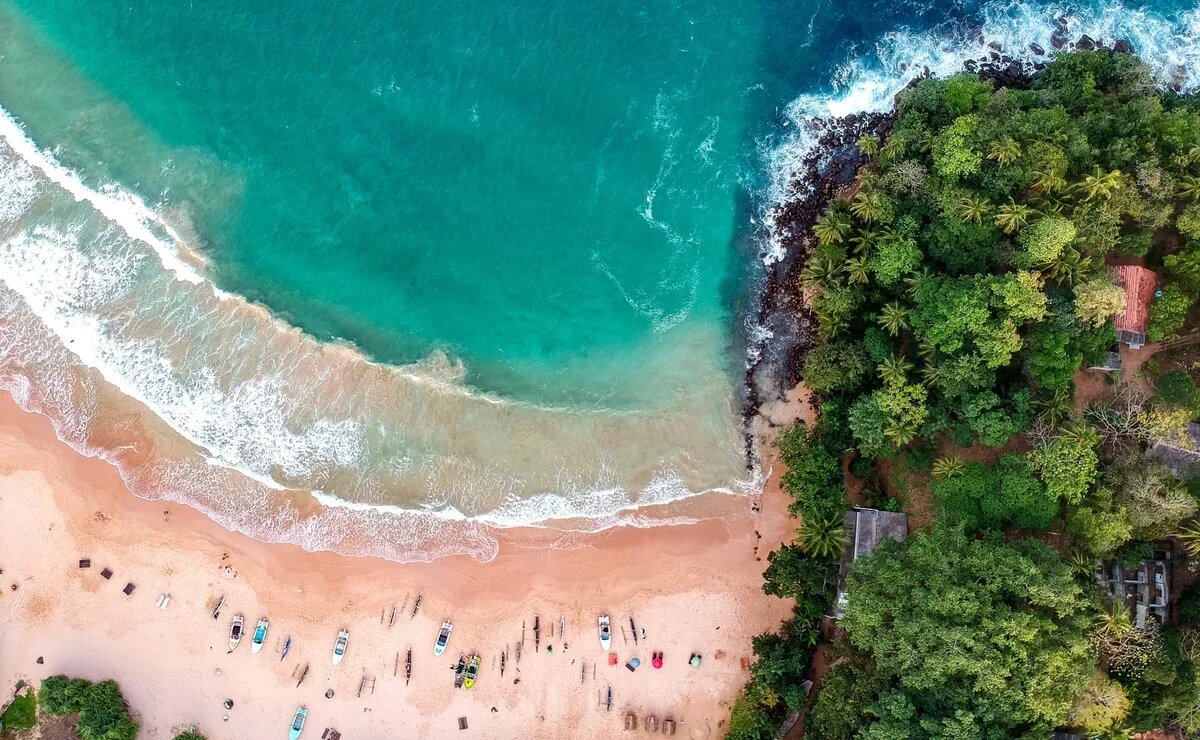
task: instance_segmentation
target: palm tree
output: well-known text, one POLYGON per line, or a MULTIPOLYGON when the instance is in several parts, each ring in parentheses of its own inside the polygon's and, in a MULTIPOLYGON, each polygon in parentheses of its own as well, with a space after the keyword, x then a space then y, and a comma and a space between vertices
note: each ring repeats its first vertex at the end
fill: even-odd
POLYGON ((922 381, 926 386, 933 387, 940 385, 943 375, 943 371, 940 366, 932 364, 927 364, 922 367, 921 371, 922 381))
POLYGON ((1175 536, 1189 553, 1194 556, 1200 553, 1200 520, 1195 520, 1182 527, 1175 536))
POLYGON ((932 277, 934 273, 926 266, 914 272, 904 279, 908 295, 913 295, 924 280, 932 277))
POLYGON ((825 288, 834 287, 840 284, 842 270, 834 259, 819 257, 815 257, 810 260, 801 273, 801 283, 807 288, 825 288))
POLYGON ((1120 600, 1112 599, 1104 610, 1097 617, 1095 621, 1096 632, 1101 635, 1116 636, 1126 633, 1133 627, 1128 610, 1120 600))
POLYGON ((988 158, 997 162, 1002 166, 1007 166, 1015 161, 1021 155, 1021 147, 1015 140, 1010 137, 1006 137, 1002 140, 991 145, 988 155, 988 158))
POLYGON ((844 269, 851 284, 867 284, 869 277, 868 262, 865 257, 847 259, 844 269))
POLYGON ((893 336, 898 336, 902 330, 908 327, 907 312, 904 307, 897 302, 893 301, 882 308, 877 320, 878 324, 893 336))
POLYGON ((912 442, 917 437, 917 427, 908 419, 891 419, 884 429, 884 434, 893 444, 897 448, 901 448, 912 442))
POLYGON ((956 203, 956 212, 960 219, 966 222, 977 223, 986 217, 991 205, 987 199, 979 196, 970 195, 962 198, 956 203))
POLYGON ((851 238, 849 242, 853 245, 852 252, 856 255, 862 257, 868 256, 878 240, 878 235, 875 231, 865 230, 859 232, 857 236, 851 238))
POLYGON ((1081 550, 1077 550, 1072 552, 1069 558, 1069 564, 1076 574, 1089 579, 1093 578, 1096 565, 1096 559, 1085 551, 1081 550))
POLYGON ((901 137, 896 135, 892 135, 887 138, 880 150, 880 159, 886 162, 903 156, 906 148, 906 141, 901 137))
POLYGON ((1200 202, 1200 178, 1192 176, 1180 176, 1177 188, 1177 196, 1183 199, 1195 202, 1200 202))
POLYGON ((867 158, 871 159, 875 157, 879 150, 879 137, 872 135, 860 137, 856 142, 859 149, 867 158))
POLYGON ((844 315, 840 313, 834 314, 821 307, 816 307, 814 312, 819 324, 819 333, 822 338, 827 339, 835 337, 845 330, 849 324, 848 318, 844 315))
POLYGON ((1031 173, 1034 177, 1033 186, 1034 189, 1044 193, 1053 193, 1058 192, 1066 188, 1067 183, 1063 175, 1054 170, 1044 169, 1039 170, 1035 170, 1031 173))
POLYGON ((995 217, 994 221, 1005 233, 1010 235, 1025 227, 1034 214, 1034 210, 1030 207, 1010 200, 1008 204, 1000 206, 995 217))
POLYGON ((882 199, 877 192, 864 189, 859 192, 850 206, 851 213, 869 225, 878 217, 882 203, 882 199))
POLYGON ((965 465, 961 459, 956 456, 950 456, 935 460, 932 467, 931 474, 934 479, 938 481, 944 481, 962 474, 965 472, 965 465))
POLYGON ((1090 266, 1091 261, 1078 250, 1073 248, 1065 248, 1057 257, 1040 266, 1044 273, 1053 280, 1061 285, 1073 286, 1078 282, 1090 266))
POLYGON ((1090 201, 1099 198, 1108 199, 1122 185, 1122 176, 1119 170, 1113 170, 1107 173, 1103 173, 1098 165, 1092 175, 1088 175, 1076 186, 1086 194, 1086 200, 1090 201))
POLYGON ((813 231, 821 245, 826 246, 842 242, 851 228, 851 224, 845 215, 835 210, 830 209, 826 211, 813 227, 813 231))
POLYGON ((907 372, 913 368, 913 365, 902 356, 892 356, 882 362, 878 367, 878 371, 882 380, 889 385, 898 385, 907 382, 907 372))
POLYGON ((841 556, 848 544, 848 536, 842 519, 837 517, 821 518, 805 518, 797 532, 801 547, 805 552, 814 557, 833 559, 841 556))
POLYGON ((1072 409, 1072 401, 1068 391, 1060 389, 1048 396, 1035 400, 1032 405, 1038 412, 1037 418, 1048 425, 1054 427, 1058 427, 1070 416, 1072 409))

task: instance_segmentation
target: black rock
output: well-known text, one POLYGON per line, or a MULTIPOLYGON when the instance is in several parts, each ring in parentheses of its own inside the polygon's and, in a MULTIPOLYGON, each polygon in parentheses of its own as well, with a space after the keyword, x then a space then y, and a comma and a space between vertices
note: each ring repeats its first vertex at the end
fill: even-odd
POLYGON ((1003 47, 1000 43, 993 41, 987 44, 988 48, 992 49, 997 52, 1003 51, 1003 47))
POLYGON ((40 665, 44 664, 44 657, 39 656, 36 660, 36 664, 40 665))
POLYGON ((1093 50, 1096 48, 1096 44, 1094 40, 1090 38, 1087 34, 1083 34, 1076 43, 1077 48, 1088 50, 1093 50))
POLYGON ((969 72, 974 73, 978 71, 978 62, 975 60, 967 60, 964 64, 964 68, 969 72))
POLYGON ((1028 46, 1031 52, 1038 56, 1043 56, 1045 53, 1045 49, 1037 43, 1032 43, 1028 46))
POLYGON ((993 52, 989 52, 989 59, 993 62, 1001 62, 1001 57, 999 53, 993 52))
POLYGON ((1068 44, 1068 37, 1061 31, 1055 31, 1052 35, 1050 40, 1051 46, 1055 49, 1062 49, 1068 44))
POLYGON ((1134 52, 1131 42, 1125 39, 1118 39, 1115 43, 1113 48, 1115 52, 1123 54, 1131 54, 1134 52))

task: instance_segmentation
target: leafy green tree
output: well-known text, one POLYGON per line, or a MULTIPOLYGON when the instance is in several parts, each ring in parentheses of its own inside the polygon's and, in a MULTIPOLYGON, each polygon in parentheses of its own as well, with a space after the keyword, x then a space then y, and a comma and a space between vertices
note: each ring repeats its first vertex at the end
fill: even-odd
POLYGON ((1159 464, 1138 460, 1131 461, 1106 473, 1113 483, 1113 497, 1116 505, 1124 507, 1128 515, 1133 534, 1137 539, 1152 540, 1164 537, 1176 531, 1182 522, 1194 516, 1200 507, 1182 483, 1174 479, 1166 468, 1159 464))
POLYGON ((1018 323, 1041 320, 1045 316, 1047 308, 1047 297, 1042 291, 1042 280, 1036 273, 1029 271, 1019 271, 1008 275, 991 277, 989 283, 994 296, 993 305, 1005 313, 1007 317, 1018 323))
POLYGON ((1097 477, 1098 457, 1095 448, 1099 441, 1098 435, 1087 425, 1079 425, 1064 430, 1056 437, 1032 450, 1028 456, 1046 486, 1047 492, 1055 499, 1064 499, 1069 503, 1076 504, 1082 501, 1084 496, 1097 477))
POLYGON ((1194 242, 1200 242, 1200 204, 1192 204, 1183 209, 1176 222, 1176 227, 1190 240, 1194 242))
POLYGON ((971 140, 979 123, 979 117, 975 115, 965 115, 959 117, 935 137, 933 145, 934 170, 941 176, 951 180, 970 175, 979 171, 983 158, 971 145, 971 140))
POLYGON ((1068 724, 1091 737, 1102 735, 1117 727, 1128 715, 1131 703, 1123 687, 1110 679, 1103 673, 1097 672, 1085 686, 1081 694, 1076 698, 1068 716, 1068 724))
POLYGON ((881 240, 874 255, 868 261, 873 273, 881 285, 890 286, 897 284, 901 279, 919 266, 922 258, 922 253, 915 239, 910 235, 898 231, 881 240))
POLYGON ((1074 701, 1094 672, 1095 659, 1087 633, 1089 608, 1086 593, 1053 551, 1041 542, 969 538, 961 529, 941 527, 913 534, 903 543, 883 542, 873 556, 856 561, 851 570, 843 625, 853 646, 872 656, 879 671, 888 677, 890 686, 871 708, 878 718, 865 729, 863 737, 877 737, 882 730, 906 738, 1043 736, 1064 722, 1074 701))
POLYGON ((819 436, 810 434, 802 424, 798 424, 780 436, 778 443, 782 459, 788 470, 781 479, 782 488, 795 498, 790 510, 805 518, 829 518, 843 515, 847 508, 843 494, 842 475, 839 457, 826 447, 819 436))
POLYGON ((1185 370, 1177 369, 1159 376, 1155 381, 1155 387, 1157 392, 1154 398, 1155 402, 1176 408, 1186 409, 1194 413, 1200 411, 1200 391, 1185 370))
POLYGON ((836 575, 828 558, 819 558, 808 554, 798 545, 784 545, 768 555, 768 566, 764 573, 763 589, 766 594, 801 601, 814 601, 824 604, 831 602, 832 586, 836 580, 836 575))
POLYGON ((808 352, 805 358, 803 375, 806 385, 815 392, 824 394, 833 393, 851 393, 861 388, 872 367, 861 346, 847 342, 837 341, 821 343, 808 352))
POLYGON ((1133 533, 1127 512, 1123 506, 1115 506, 1113 502, 1113 493, 1111 489, 1102 486, 1088 496, 1084 503, 1068 507, 1065 519, 1065 528, 1068 534, 1089 553, 1098 556, 1103 556, 1111 553, 1131 539, 1133 533))
POLYGON ((856 740, 861 730, 879 719, 872 710, 880 695, 888 689, 890 684, 889 676, 876 670, 873 663, 865 657, 857 656, 851 661, 835 664, 824 677, 811 711, 805 721, 806 734, 825 740, 856 740))
POLYGON ((1040 327, 1029 336, 1028 361, 1030 376, 1038 386, 1050 391, 1066 390, 1070 387, 1074 374, 1082 362, 1082 354, 1073 349, 1070 335, 1063 331, 1058 331, 1045 327, 1040 327))
POLYGON ((1061 255, 1065 247, 1075 239, 1076 229, 1070 221, 1058 216, 1049 216, 1038 220, 1022 230, 1018 236, 1018 242, 1024 251, 1018 256, 1022 265, 1028 267, 1042 266, 1052 262, 1061 255))
POLYGON ((1027 462, 1017 455, 1007 455, 993 468, 977 463, 967 463, 962 474, 933 483, 933 491, 941 503, 943 514, 974 529, 985 528, 996 529, 1011 526, 1021 529, 1042 531, 1048 528, 1059 510, 1056 500, 1047 494, 1046 489, 1036 477, 1027 462))
POLYGON ((1151 302, 1146 332, 1148 341, 1157 342, 1175 338, 1178 331, 1183 325, 1193 301, 1175 283, 1167 285, 1160 296, 1151 302))
POLYGON ((1114 317, 1124 312, 1126 301, 1124 290, 1105 279, 1097 279, 1076 286, 1074 307, 1076 316, 1082 325, 1096 327, 1103 325, 1114 317))

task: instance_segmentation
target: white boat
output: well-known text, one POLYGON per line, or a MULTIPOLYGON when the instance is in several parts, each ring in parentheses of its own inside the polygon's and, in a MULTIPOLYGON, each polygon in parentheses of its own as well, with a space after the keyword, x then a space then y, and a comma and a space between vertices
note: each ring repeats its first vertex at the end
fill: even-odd
POLYGON ((298 740, 301 734, 305 724, 307 715, 307 711, 306 707, 300 706, 297 710, 290 728, 289 735, 289 740, 298 740))
POLYGON ((599 636, 602 647, 606 652, 611 648, 611 632, 610 619, 608 615, 604 614, 599 616, 598 624, 599 626, 599 636))
POLYGON ((244 618, 241 614, 237 614, 232 618, 229 640, 230 651, 236 649, 240 643, 243 635, 244 618))
POLYGON ((334 647, 332 661, 334 665, 340 664, 344 657, 347 647, 349 635, 348 630, 342 629, 339 633, 334 647))
POLYGON ((269 628, 269 621, 265 618, 260 618, 257 623, 252 639, 251 649, 254 654, 259 653, 263 648, 269 628))
POLYGON ((434 649, 435 655, 439 655, 443 654, 446 647, 453 628, 452 622, 448 621, 443 621, 434 649))

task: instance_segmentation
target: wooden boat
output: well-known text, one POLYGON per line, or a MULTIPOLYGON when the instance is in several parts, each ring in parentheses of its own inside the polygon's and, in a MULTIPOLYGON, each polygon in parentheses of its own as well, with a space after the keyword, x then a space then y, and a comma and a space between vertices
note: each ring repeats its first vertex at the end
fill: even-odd
POLYGON ((439 655, 443 654, 446 647, 453 628, 453 623, 449 621, 443 621, 436 643, 434 651, 435 655, 439 655))
POLYGON ((455 688, 460 688, 464 685, 467 663, 466 656, 460 653, 460 656, 455 667, 455 677, 454 682, 455 688))
POLYGON ((289 740, 298 740, 302 732, 306 721, 307 713, 307 708, 302 706, 297 708, 289 733, 289 740))
POLYGON ((406 656, 406 686, 408 685, 411 678, 412 672, 412 652, 411 648, 408 648, 406 656))
POLYGON ((269 627, 269 621, 265 618, 260 618, 257 623, 252 639, 251 649, 253 654, 259 653, 264 646, 269 627))
POLYGON ((225 603, 225 597, 226 596, 222 595, 213 609, 211 613, 211 617, 215 620, 219 618, 219 614, 225 603))
POLYGON ((336 665, 340 664, 344 657, 347 648, 349 635, 349 631, 344 629, 339 632, 336 640, 332 658, 332 663, 336 665))
POLYGON ((600 643, 604 651, 609 651, 611 646, 611 630, 610 619, 608 615, 604 614, 599 617, 598 623, 599 625, 599 633, 600 643))
POLYGON ((244 617, 240 614, 233 616, 229 637, 229 641, 230 651, 236 649, 240 643, 243 635, 244 617))
POLYGON ((466 670, 465 678, 463 686, 468 690, 474 687, 478 674, 481 661, 481 657, 478 653, 474 653, 470 658, 466 670))
POLYGON ((291 636, 288 636, 283 647, 281 657, 281 663, 285 660, 289 652, 292 641, 291 636))

